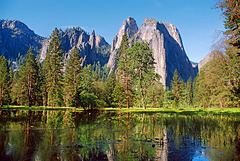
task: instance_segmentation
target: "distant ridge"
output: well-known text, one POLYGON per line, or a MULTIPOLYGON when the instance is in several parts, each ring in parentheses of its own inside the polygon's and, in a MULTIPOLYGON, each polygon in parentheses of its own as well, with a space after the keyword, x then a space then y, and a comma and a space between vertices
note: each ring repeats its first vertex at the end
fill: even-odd
MULTIPOLYGON (((41 63, 45 59, 48 48, 49 43, 49 38, 45 38, 34 33, 34 31, 28 28, 28 26, 21 22, 17 20, 0 20, 0 54, 5 56, 8 59, 15 61, 18 57, 20 55, 24 57, 26 55, 29 48, 32 47, 33 51, 36 56, 39 55, 39 59, 41 63)), ((84 30, 79 27, 72 27, 74 28, 69 28, 63 31, 59 29, 60 36, 62 43, 62 47, 65 54, 65 58, 67 59, 73 48, 75 45, 80 50, 81 56, 86 58, 85 60, 85 64, 91 64, 96 63, 99 61, 101 65, 106 64, 109 58, 110 52, 110 45, 106 42, 104 38, 100 36, 95 36, 95 31, 92 31, 91 35, 88 35, 84 30)))

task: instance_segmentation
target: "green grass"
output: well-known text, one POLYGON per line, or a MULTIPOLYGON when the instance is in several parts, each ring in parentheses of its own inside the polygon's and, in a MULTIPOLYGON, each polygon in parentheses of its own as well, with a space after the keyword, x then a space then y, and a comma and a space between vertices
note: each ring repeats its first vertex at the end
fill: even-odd
MULTIPOLYGON (((240 108, 149 108, 145 109, 139 108, 121 108, 123 109, 115 108, 102 108, 104 109, 100 109, 100 110, 108 112, 122 112, 141 113, 156 113, 171 114, 190 115, 239 115, 240 117, 240 108)), ((83 108, 67 107, 58 107, 34 106, 30 107, 22 106, 12 106, 6 107, 8 106, 2 106, 4 107, 0 107, 0 110, 8 110, 6 109, 13 110, 56 110, 67 111, 65 110, 74 111, 84 111, 84 109, 83 108)))
POLYGON ((128 108, 130 109, 124 108, 121 109, 117 108, 107 108, 104 110, 109 111, 126 112, 135 112, 144 113, 142 112, 149 113, 160 113, 173 114, 190 115, 206 115, 210 114, 215 115, 240 115, 240 108, 149 108, 145 109, 139 108, 128 108))

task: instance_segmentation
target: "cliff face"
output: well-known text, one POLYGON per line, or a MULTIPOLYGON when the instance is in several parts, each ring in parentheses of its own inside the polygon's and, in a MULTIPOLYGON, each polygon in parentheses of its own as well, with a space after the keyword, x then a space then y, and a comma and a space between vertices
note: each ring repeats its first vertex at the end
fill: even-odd
MULTIPOLYGON (((65 59, 69 58, 69 55, 75 46, 80 50, 81 56, 85 58, 84 64, 92 64, 99 61, 101 65, 107 64, 107 66, 112 70, 117 68, 117 52, 122 40, 122 36, 126 33, 129 38, 129 42, 133 43, 137 41, 146 41, 154 53, 156 72, 162 76, 161 82, 162 82, 164 86, 170 86, 171 81, 175 70, 177 69, 181 78, 186 82, 190 76, 194 79, 196 72, 192 66, 184 50, 180 34, 176 27, 172 24, 164 22, 160 22, 156 20, 148 18, 145 20, 140 29, 138 29, 136 22, 133 18, 129 17, 123 23, 117 36, 113 39, 111 47, 102 36, 96 36, 94 31, 89 35, 79 27, 74 28, 63 31, 59 30, 60 37, 62 42, 62 48, 65 55, 65 59)), ((10 58, 14 60, 17 58, 18 54, 25 56, 30 46, 32 47, 35 55, 40 54, 40 62, 45 59, 49 44, 49 38, 44 38, 36 34, 26 26, 26 25, 19 21, 0 20, 0 54, 4 55, 8 59, 10 58)), ((201 68, 201 61, 198 67, 201 68)))
MULTIPOLYGON (((40 55, 39 59, 41 63, 46 57, 46 54, 48 50, 49 43, 49 38, 44 38, 36 34, 23 23, 19 21, 4 20, 0 20, 0 54, 5 56, 8 59, 12 59, 14 62, 19 55, 25 56, 31 46, 35 55, 40 55)), ((96 63, 99 61, 101 65, 106 64, 109 58, 110 52, 110 45, 106 42, 104 38, 100 36, 95 36, 95 30, 89 35, 83 30, 79 27, 74 28, 63 31, 59 30, 62 46, 63 51, 67 60, 71 51, 75 46, 79 49, 82 57, 85 57, 85 61, 84 64, 91 64, 96 63)))
POLYGON ((8 59, 16 60, 18 56, 18 54, 25 56, 30 47, 31 46, 35 55, 37 55, 40 50, 42 47, 42 42, 44 38, 39 36, 29 29, 26 25, 19 21, 4 20, 0 20, 0 54, 5 56, 8 59))
MULTIPOLYGON (((79 49, 82 57, 85 57, 85 61, 84 64, 91 64, 96 63, 99 61, 101 65, 102 65, 106 64, 109 58, 110 53, 110 45, 106 42, 104 38, 100 36, 95 36, 95 32, 94 29, 90 35, 89 35, 83 30, 79 27, 69 29, 65 31, 59 30, 63 52, 66 53, 64 58, 68 58, 72 50, 75 46, 79 49)), ((49 44, 49 39, 43 41, 43 45, 40 57, 40 62, 44 60, 45 59, 49 44)))
MULTIPOLYGON (((132 24, 133 26, 126 25, 125 21, 120 29, 119 33, 113 41, 111 49, 114 49, 110 58, 107 65, 111 68, 116 68, 116 58, 117 52, 114 52, 121 46, 114 43, 115 41, 120 39, 118 38, 128 31, 133 31, 132 35, 128 35, 131 43, 138 41, 146 41, 149 45, 153 52, 156 64, 155 65, 155 71, 162 76, 161 83, 165 86, 170 86, 171 81, 175 70, 177 69, 181 78, 186 82, 190 76, 194 78, 196 74, 185 52, 179 32, 176 27, 172 24, 164 22, 160 22, 154 19, 146 18, 140 29, 136 33, 136 27, 132 24), (129 30, 124 30, 126 28, 129 30)), ((134 19, 131 18, 131 21, 136 23, 134 19)), ((130 18, 126 20, 127 23, 130 18)))
POLYGON ((113 69, 116 69, 117 65, 117 55, 118 51, 117 51, 119 48, 122 40, 122 36, 126 33, 130 39, 138 30, 138 28, 136 22, 133 18, 129 17, 123 22, 123 23, 121 27, 117 36, 113 39, 111 47, 111 54, 108 61, 107 65, 110 69, 110 73, 113 69))

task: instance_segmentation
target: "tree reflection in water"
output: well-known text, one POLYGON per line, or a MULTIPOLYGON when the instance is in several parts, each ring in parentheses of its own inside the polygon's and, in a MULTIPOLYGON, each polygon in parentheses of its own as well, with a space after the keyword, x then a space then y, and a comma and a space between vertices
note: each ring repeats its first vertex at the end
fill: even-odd
POLYGON ((239 120, 237 116, 198 116, 170 115, 155 113, 121 113, 109 112, 105 113, 85 112, 55 111, 27 111, 15 110, 9 111, 0 111, 0 160, 107 160, 111 161, 120 160, 213 160, 240 160, 240 133, 239 120))

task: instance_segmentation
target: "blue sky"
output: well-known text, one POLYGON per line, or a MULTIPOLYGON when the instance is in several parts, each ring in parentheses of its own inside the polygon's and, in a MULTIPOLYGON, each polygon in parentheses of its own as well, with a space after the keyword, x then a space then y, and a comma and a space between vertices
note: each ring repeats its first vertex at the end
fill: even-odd
POLYGON ((190 60, 198 62, 204 58, 211 51, 211 47, 213 43, 215 32, 224 31, 223 20, 221 17, 221 12, 217 9, 211 9, 218 0, 120 0, 122 1, 114 0, 32 0, 0 0, 0 19, 19 20, 26 24, 31 29, 41 36, 47 37, 50 36, 55 27, 60 28, 79 26, 90 33, 94 29, 96 34, 104 37, 109 44, 111 44, 113 39, 118 32, 124 20, 128 17, 133 17, 137 22, 139 28, 140 28, 145 18, 153 18, 157 20, 171 23, 175 25, 180 32, 186 52, 190 60))

